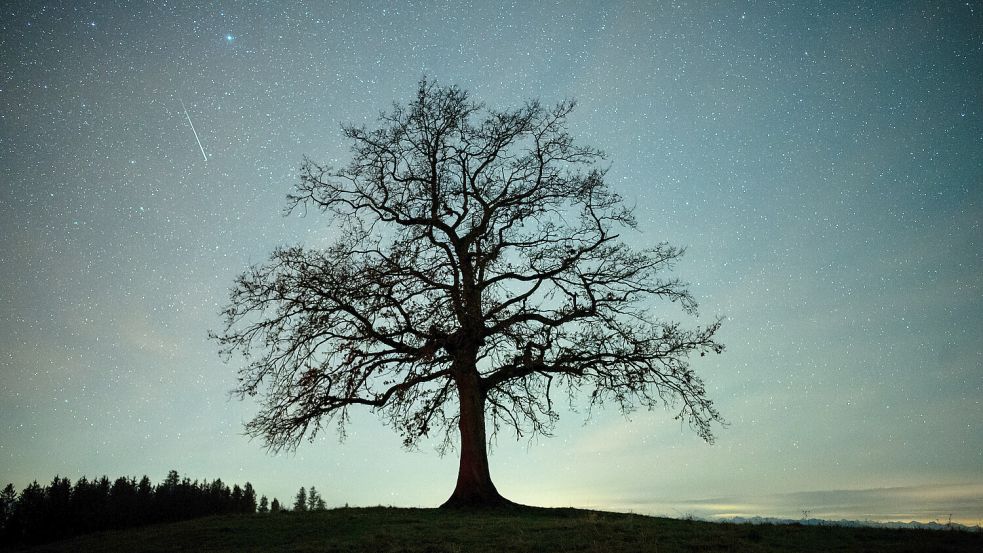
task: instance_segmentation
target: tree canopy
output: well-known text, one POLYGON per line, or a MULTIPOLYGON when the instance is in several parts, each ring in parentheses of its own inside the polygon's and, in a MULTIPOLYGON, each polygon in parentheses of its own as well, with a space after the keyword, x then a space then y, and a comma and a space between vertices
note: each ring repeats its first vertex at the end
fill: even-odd
POLYGON ((713 424, 723 421, 689 362, 691 355, 724 350, 714 338, 721 320, 691 329, 657 314, 657 299, 674 303, 693 316, 698 306, 684 283, 668 274, 684 250, 662 242, 637 250, 621 240, 621 232, 638 227, 631 211, 605 181, 602 151, 577 144, 566 127, 575 102, 546 106, 534 100, 514 109, 496 110, 472 101, 466 91, 423 80, 412 100, 381 115, 377 127, 343 126, 352 146, 352 161, 340 170, 305 159, 295 191, 288 196, 288 209, 324 212, 338 239, 320 250, 299 245, 277 248, 267 263, 252 267, 236 280, 218 339, 226 356, 241 352, 247 362, 239 371, 238 395, 261 397, 260 411, 245 427, 272 449, 293 448, 334 419, 343 433, 351 407, 371 408, 400 432, 407 447, 425 436, 460 437, 461 461, 457 487, 447 505, 471 505, 503 502, 487 475, 487 436, 507 427, 518 435, 549 434, 557 418, 556 398, 584 399, 590 407, 611 403, 626 414, 638 408, 668 407, 708 442, 713 440, 713 424))

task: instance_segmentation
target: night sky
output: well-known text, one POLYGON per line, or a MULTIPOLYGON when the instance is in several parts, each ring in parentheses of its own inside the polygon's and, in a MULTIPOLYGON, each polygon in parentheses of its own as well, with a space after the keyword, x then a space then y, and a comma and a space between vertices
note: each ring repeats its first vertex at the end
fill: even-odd
POLYGON ((449 496, 456 478, 457 456, 438 457, 431 442, 414 452, 401 449, 399 436, 365 411, 356 414, 344 444, 330 431, 291 454, 271 455, 241 432, 257 406, 229 398, 238 366, 223 364, 207 331, 221 329, 220 312, 235 276, 282 244, 324 245, 332 238, 324 216, 281 215, 304 155, 337 166, 350 160, 340 123, 372 124, 379 112, 411 97, 422 76, 461 86, 491 107, 513 107, 530 98, 579 101, 570 130, 581 142, 607 151, 610 184, 635 207, 640 229, 625 238, 640 247, 665 240, 688 249, 677 270, 702 305, 691 326, 727 317, 719 336, 727 352, 695 361, 728 424, 711 447, 661 409, 624 418, 616 412, 563 413, 554 438, 528 441, 501 435, 492 453, 492 474, 502 494, 521 503, 586 507, 678 516, 762 515, 883 520, 983 520, 983 3, 973 2, 757 2, 709 7, 703 2, 412 3, 216 2, 201 8, 190 2, 3 2, 0 21, 0 485, 64 477, 146 475, 158 483, 172 467, 184 476, 253 483, 259 492, 289 503, 298 487, 315 485, 330 505, 436 506, 449 496))

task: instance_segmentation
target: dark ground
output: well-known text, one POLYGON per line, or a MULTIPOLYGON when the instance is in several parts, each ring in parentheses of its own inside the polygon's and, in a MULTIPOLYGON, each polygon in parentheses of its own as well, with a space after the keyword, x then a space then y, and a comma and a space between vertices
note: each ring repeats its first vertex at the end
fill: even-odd
POLYGON ((49 552, 165 552, 188 551, 215 552, 370 552, 445 553, 568 552, 803 552, 983 552, 983 533, 973 532, 827 527, 722 524, 570 509, 527 509, 491 512, 469 512, 428 509, 375 508, 334 509, 322 512, 216 516, 184 522, 95 534, 30 548, 17 548, 12 551, 49 552))

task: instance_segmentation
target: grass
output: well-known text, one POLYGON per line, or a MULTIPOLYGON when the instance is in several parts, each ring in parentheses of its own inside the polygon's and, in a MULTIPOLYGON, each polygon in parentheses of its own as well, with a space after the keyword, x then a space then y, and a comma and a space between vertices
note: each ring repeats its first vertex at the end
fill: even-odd
POLYGON ((183 551, 218 552, 340 552, 407 553, 617 552, 836 552, 983 552, 983 537, 980 533, 858 528, 721 524, 572 509, 529 509, 489 512, 451 512, 432 509, 411 509, 375 507, 270 515, 229 515, 90 535, 16 551, 43 552, 128 552, 157 553, 183 551))

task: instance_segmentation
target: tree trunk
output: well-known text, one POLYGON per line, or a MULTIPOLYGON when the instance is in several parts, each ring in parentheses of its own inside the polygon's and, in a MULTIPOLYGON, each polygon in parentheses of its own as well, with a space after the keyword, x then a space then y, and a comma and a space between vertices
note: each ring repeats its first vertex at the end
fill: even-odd
POLYGON ((459 426, 461 434, 459 472, 456 487, 452 495, 441 507, 446 508, 473 508, 510 506, 514 504, 500 495, 491 479, 488 461, 484 411, 485 403, 485 393, 480 387, 477 373, 457 377, 458 394, 460 399, 460 415, 459 426))

